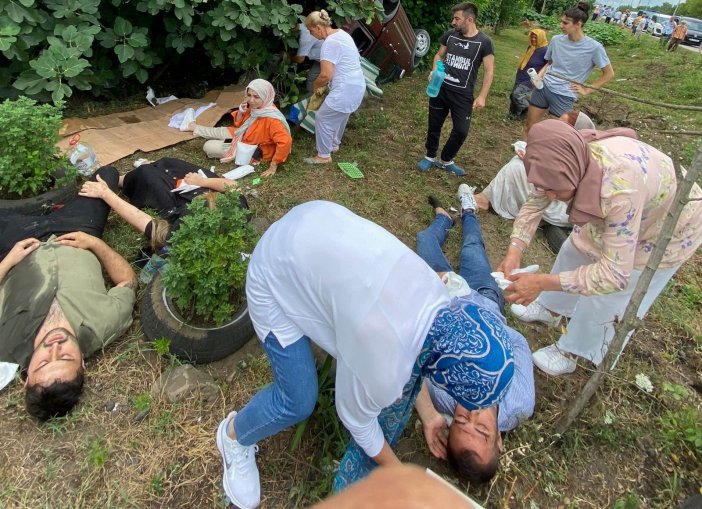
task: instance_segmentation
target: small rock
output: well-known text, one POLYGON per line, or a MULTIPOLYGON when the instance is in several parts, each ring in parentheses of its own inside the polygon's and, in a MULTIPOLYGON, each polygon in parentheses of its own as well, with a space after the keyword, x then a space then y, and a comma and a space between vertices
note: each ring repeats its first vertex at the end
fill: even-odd
POLYGON ((151 390, 151 394, 153 398, 162 397, 169 402, 173 403, 185 400, 194 396, 198 396, 205 401, 210 401, 216 399, 219 394, 219 388, 211 376, 195 368, 194 366, 186 364, 177 366, 162 374, 153 384, 151 390))
POLYGON ((133 419, 134 422, 140 422, 144 420, 150 413, 150 409, 146 409, 137 413, 133 419))
POLYGON ((105 411, 110 412, 112 412, 116 410, 118 406, 118 403, 110 400, 105 405, 105 411))

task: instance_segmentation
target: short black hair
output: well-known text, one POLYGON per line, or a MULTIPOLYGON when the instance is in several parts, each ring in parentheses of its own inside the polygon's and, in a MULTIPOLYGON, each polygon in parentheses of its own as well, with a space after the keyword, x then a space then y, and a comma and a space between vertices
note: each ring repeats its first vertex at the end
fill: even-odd
POLYGON ((84 382, 84 369, 80 368, 78 374, 73 380, 65 381, 57 380, 47 386, 42 386, 38 384, 28 385, 25 395, 25 403, 28 413, 43 422, 53 417, 60 417, 69 413, 78 402, 82 393, 84 382))
POLYGON ((463 15, 466 17, 471 17, 475 20, 477 20, 478 14, 478 7, 472 3, 464 2, 455 5, 452 9, 452 12, 463 11, 463 15))
POLYGON ((564 16, 571 19, 575 22, 581 22, 581 26, 585 24, 589 16, 590 4, 586 2, 578 2, 577 5, 565 11, 563 15, 564 16))
POLYGON ((464 449, 460 451, 455 451, 449 446, 447 449, 447 458, 450 465, 456 472, 462 480, 472 483, 481 484, 488 482, 495 476, 498 468, 500 455, 499 450, 495 447, 495 452, 486 463, 482 463, 477 453, 470 449, 464 449))

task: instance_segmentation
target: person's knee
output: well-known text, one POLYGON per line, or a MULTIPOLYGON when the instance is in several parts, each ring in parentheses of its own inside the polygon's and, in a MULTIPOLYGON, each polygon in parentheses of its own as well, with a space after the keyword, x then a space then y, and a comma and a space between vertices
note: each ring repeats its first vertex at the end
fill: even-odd
POLYGON ((119 172, 115 167, 111 166, 103 166, 96 171, 94 175, 96 176, 99 175, 103 181, 105 181, 107 184, 113 191, 117 189, 118 184, 119 180, 119 172))
POLYGON ((307 384, 301 383, 297 385, 295 390, 285 393, 282 398, 283 402, 283 410, 287 420, 292 424, 299 422, 309 417, 313 412, 316 405, 318 391, 316 384, 312 387, 307 384))
POLYGON ((204 151, 209 158, 219 158, 223 157, 225 152, 224 147, 224 142, 220 140, 209 140, 204 143, 203 148, 204 151))

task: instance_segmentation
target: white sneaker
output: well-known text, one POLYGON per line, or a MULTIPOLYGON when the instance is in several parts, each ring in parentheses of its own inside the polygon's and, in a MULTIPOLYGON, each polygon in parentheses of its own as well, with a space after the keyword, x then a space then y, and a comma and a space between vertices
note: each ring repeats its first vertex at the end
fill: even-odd
POLYGON ((231 502, 242 509, 255 509, 260 503, 260 483, 259 474, 255 460, 255 454, 258 450, 258 445, 244 446, 229 437, 227 433, 228 426, 238 412, 232 411, 219 425, 216 436, 217 447, 222 456, 224 469, 223 478, 223 484, 224 490, 231 502))
POLYGON ((552 327, 556 327, 560 321, 561 317, 559 316, 554 316, 542 305, 538 301, 534 301, 527 306, 525 306, 518 304, 512 304, 510 308, 511 312, 522 321, 527 322, 540 322, 552 327))
POLYGON ((550 375, 555 376, 572 373, 576 370, 577 365, 576 361, 572 359, 561 351, 556 344, 554 344, 536 351, 532 355, 533 363, 544 372, 550 375))
POLYGON ((478 208, 475 200, 474 193, 476 188, 469 186, 466 184, 461 184, 458 189, 457 193, 457 197, 460 201, 462 210, 471 210, 475 211, 478 208))

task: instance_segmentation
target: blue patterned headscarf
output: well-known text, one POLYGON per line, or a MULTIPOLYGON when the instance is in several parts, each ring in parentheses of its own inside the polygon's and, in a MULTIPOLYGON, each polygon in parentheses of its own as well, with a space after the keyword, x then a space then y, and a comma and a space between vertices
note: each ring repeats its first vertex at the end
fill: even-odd
POLYGON ((470 303, 461 305, 460 299, 454 299, 449 306, 439 312, 430 330, 425 347, 418 358, 418 364, 424 374, 430 377, 435 385, 446 390, 458 403, 468 410, 475 410, 493 406, 499 403, 504 396, 512 380, 514 372, 514 364, 512 346, 504 323, 498 316, 486 309, 470 303))

